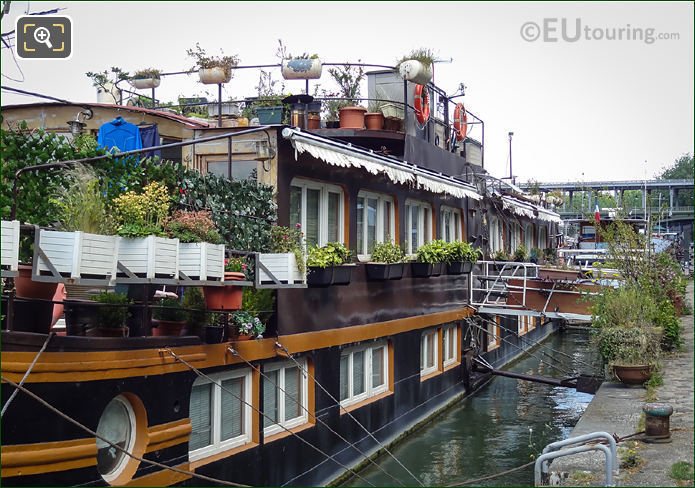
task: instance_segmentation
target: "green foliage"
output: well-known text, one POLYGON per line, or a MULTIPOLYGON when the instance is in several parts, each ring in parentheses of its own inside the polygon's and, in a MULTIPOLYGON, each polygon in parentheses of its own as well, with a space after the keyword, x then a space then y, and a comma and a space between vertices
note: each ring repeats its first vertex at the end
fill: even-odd
POLYGON ((397 61, 396 68, 397 72, 399 67, 403 62, 410 60, 416 60, 421 62, 426 66, 431 67, 433 63, 435 58, 434 53, 430 48, 421 48, 415 49, 397 61))
POLYGON ((630 469, 637 468, 641 466, 645 463, 645 460, 637 451, 635 443, 631 443, 628 447, 620 448, 618 452, 620 459, 620 469, 630 469))
POLYGON ((589 307, 592 317, 592 326, 597 327, 610 327, 626 329, 638 327, 644 324, 649 324, 656 311, 656 306, 645 291, 635 285, 626 285, 616 289, 607 287, 602 289, 602 293, 590 296, 592 303, 589 307))
POLYGON ((446 245, 446 263, 459 262, 470 262, 474 263, 483 256, 482 250, 474 248, 472 244, 460 241, 454 241, 446 245))
POLYGON ((246 287, 244 291, 242 302, 242 310, 256 313, 262 322, 266 322, 270 319, 274 312, 275 296, 275 291, 270 289, 258 289, 251 287, 246 287))
POLYGON ((247 311, 240 311, 231 314, 231 321, 232 323, 240 334, 248 334, 258 339, 262 338, 262 335, 266 328, 265 324, 256 316, 252 313, 247 311))
POLYGON ((137 79, 144 79, 151 78, 156 79, 160 78, 161 70, 153 68, 146 68, 135 71, 132 78, 137 79))
POLYGON ((510 256, 503 250, 499 250, 494 253, 493 252, 492 259, 495 261, 508 261, 510 260, 510 256))
POLYGON ((246 279, 247 279, 251 276, 250 272, 250 268, 247 262, 246 257, 242 256, 233 256, 233 257, 225 259, 225 272, 236 272, 243 273, 246 279))
POLYGON ((417 250, 416 258, 417 262, 432 263, 440 263, 447 262, 448 256, 448 245, 445 241, 437 239, 426 243, 419 247, 417 250))
POLYGON ((529 259, 533 261, 535 260, 536 262, 541 259, 542 259, 543 255, 543 251, 539 248, 537 247, 533 247, 530 251, 529 255, 529 259))
POLYGON ((676 480, 688 480, 692 481, 695 477, 695 472, 693 464, 689 462, 684 461, 680 461, 673 464, 670 469, 669 476, 676 480))
POLYGON ((384 263, 388 264, 395 263, 402 263, 405 259, 405 255, 402 249, 396 244, 391 242, 390 236, 385 240, 387 241, 375 244, 371 252, 371 261, 377 263, 384 263))
POLYGON ((633 328, 604 327, 599 330, 595 339, 604 362, 611 364, 626 365, 636 365, 653 364, 658 360, 660 353, 660 342, 662 333, 660 328, 644 326, 631 327, 633 328))
POLYGON ((107 202, 96 171, 91 167, 84 165, 75 165, 65 171, 64 176, 69 186, 58 186, 51 200, 57 207, 57 227, 64 231, 81 231, 96 234, 111 234, 113 230, 113 223, 107 209, 107 202))
POLYGON ((125 80, 129 78, 128 72, 124 72, 118 67, 111 67, 110 70, 105 70, 101 72, 85 72, 86 76, 91 79, 94 87, 103 89, 108 82, 114 84, 121 80, 125 80))
POLYGON ((232 69, 237 66, 239 62, 239 58, 237 55, 225 56, 222 50, 220 48, 220 56, 216 56, 208 55, 206 51, 197 42, 195 47, 186 51, 186 54, 195 60, 195 64, 190 70, 207 69, 217 67, 223 68, 227 76, 231 75, 232 69))
POLYGON ((659 387, 664 385, 663 377, 660 373, 656 372, 653 372, 651 378, 647 381, 644 384, 645 388, 652 388, 659 387))
POLYGON ((324 246, 320 247, 315 247, 310 250, 307 259, 307 265, 315 267, 325 268, 329 266, 335 266, 347 263, 349 263, 354 253, 343 244, 341 243, 335 242, 333 243, 328 243, 324 246))
POLYGON ((115 214, 119 224, 118 235, 125 237, 142 237, 152 234, 163 236, 164 232, 162 226, 168 214, 170 206, 170 197, 166 187, 157 182, 152 182, 144 188, 142 192, 130 191, 115 198, 113 203, 115 214))
POLYGON ((270 236, 272 253, 294 253, 299 271, 302 273, 306 273, 306 260, 304 254, 304 248, 303 235, 300 224, 296 224, 294 228, 279 226, 275 226, 271 228, 270 236))
POLYGON ((674 349, 680 347, 683 343, 681 336, 682 329, 680 325, 680 321, 676 315, 676 310, 672 302, 668 300, 663 300, 658 303, 652 319, 655 324, 663 328, 663 333, 662 344, 665 349, 674 349))
POLYGON ((519 246, 516 250, 513 255, 513 261, 518 262, 524 262, 528 260, 528 255, 526 247, 523 245, 519 245, 519 246))
POLYGON ((192 329, 199 329, 210 322, 210 314, 206 313, 206 304, 203 293, 199 287, 187 287, 183 293, 182 302, 183 309, 189 309, 185 311, 186 317, 185 319, 188 326, 192 329))
POLYGON ((174 298, 161 298, 156 304, 157 308, 153 308, 152 313, 152 319, 179 322, 186 321, 189 317, 187 312, 183 308, 178 299, 174 298))
POLYGON ((345 65, 329 68, 328 72, 339 87, 339 96, 345 99, 345 106, 352 105, 358 105, 360 96, 360 84, 364 77, 364 70, 362 66, 354 66, 346 63, 345 65))
POLYGON ((120 328, 125 327, 125 323, 129 315, 127 304, 133 303, 125 293, 109 293, 104 291, 98 295, 91 297, 92 300, 105 305, 101 307, 97 307, 97 322, 100 327, 111 328, 120 328))

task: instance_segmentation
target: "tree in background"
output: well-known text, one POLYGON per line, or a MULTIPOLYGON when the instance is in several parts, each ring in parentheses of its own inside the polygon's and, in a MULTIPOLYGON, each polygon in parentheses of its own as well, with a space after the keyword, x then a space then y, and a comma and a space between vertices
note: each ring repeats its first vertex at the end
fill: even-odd
MULTIPOLYGON (((685 179, 693 179, 695 171, 694 159, 692 154, 687 153, 675 160, 673 165, 667 168, 662 170, 662 172, 657 178, 662 180, 685 179)), ((693 206, 693 191, 679 191, 677 206, 693 206)), ((661 201, 668 205, 669 201, 669 191, 658 190, 652 193, 652 203, 656 202, 661 194, 661 201)))

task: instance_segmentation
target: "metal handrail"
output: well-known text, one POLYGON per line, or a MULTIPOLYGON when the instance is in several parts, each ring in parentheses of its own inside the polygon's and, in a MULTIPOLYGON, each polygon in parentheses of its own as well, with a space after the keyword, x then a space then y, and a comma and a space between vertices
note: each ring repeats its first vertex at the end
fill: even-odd
POLYGON ((617 444, 615 439, 613 436, 606 432, 599 431, 570 438, 548 444, 543 450, 542 454, 559 450, 562 447, 574 444, 578 444, 595 439, 605 439, 608 441, 612 456, 614 473, 619 475, 619 470, 617 454, 617 444))
POLYGON ((606 459, 606 486, 614 486, 612 475, 613 470, 612 465, 613 463, 610 449, 606 446, 602 444, 597 444, 589 446, 581 446, 561 451, 550 452, 543 454, 537 458, 534 467, 534 486, 542 486, 542 478, 541 473, 547 473, 547 461, 557 458, 594 450, 599 450, 605 453, 606 459))
MULTIPOLYGON (((469 300, 472 305, 477 306, 490 304, 490 295, 495 292, 506 292, 509 290, 507 282, 508 278, 519 278, 523 279, 523 285, 522 304, 518 305, 503 305, 508 308, 524 308, 526 295, 526 279, 537 277, 539 265, 531 263, 520 262, 478 261, 482 266, 484 274, 480 275, 471 274, 471 282, 477 277, 485 277, 484 286, 480 287, 471 286, 469 300), (490 265, 503 264, 502 269, 496 274, 490 274, 490 265), (481 292, 486 293, 482 302, 477 302, 474 298, 474 292, 481 292), (491 277, 495 278, 490 286, 491 277), (505 275, 505 270, 511 273, 505 275)), ((501 305, 498 298, 493 304, 501 305)))

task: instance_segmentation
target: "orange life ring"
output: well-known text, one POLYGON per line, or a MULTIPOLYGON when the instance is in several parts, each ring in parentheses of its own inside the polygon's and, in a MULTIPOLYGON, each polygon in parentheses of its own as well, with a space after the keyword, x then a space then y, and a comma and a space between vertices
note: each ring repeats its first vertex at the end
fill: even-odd
POLYGON ((456 134, 456 139, 461 142, 466 137, 467 131, 467 117, 464 105, 462 103, 458 103, 455 108, 454 115, 454 127, 456 134))
POLYGON ((426 86, 417 84, 415 87, 414 105, 415 111, 415 116, 417 120, 420 124, 424 124, 429 119, 430 113, 430 109, 429 94, 426 86))

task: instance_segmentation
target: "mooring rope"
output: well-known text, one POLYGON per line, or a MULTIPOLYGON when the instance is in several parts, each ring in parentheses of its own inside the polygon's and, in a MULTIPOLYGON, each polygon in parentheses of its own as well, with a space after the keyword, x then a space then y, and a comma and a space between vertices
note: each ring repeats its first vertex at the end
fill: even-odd
POLYGON ((360 455, 393 480, 402 486, 406 485, 389 473, 381 466, 356 446, 356 444, 349 441, 333 429, 325 422, 314 414, 311 413, 302 403, 298 397, 294 397, 290 395, 272 379, 267 375, 261 371, 260 367, 255 366, 247 360, 236 350, 228 346, 226 349, 239 358, 266 379, 287 396, 298 404, 301 409, 339 438, 357 451, 360 455))
POLYGON ((276 341, 276 346, 280 348, 302 371, 314 380, 315 384, 319 386, 329 397, 333 401, 366 433, 374 440, 381 449, 386 453, 414 479, 415 479, 420 486, 424 487, 423 483, 404 465, 396 458, 390 450, 379 441, 376 438, 372 433, 353 416, 351 412, 341 405, 339 400, 336 399, 309 371, 304 369, 301 364, 296 361, 285 346, 276 341))
MULTIPOLYGON (((45 350, 50 340, 55 334, 54 332, 50 332, 43 345, 36 355, 33 361, 21 380, 18 386, 22 386, 32 370, 40 356, 45 350)), ((0 413, 0 419, 4 415, 7 409, 17 394, 19 390, 15 389, 3 407, 0 413)))
POLYGON ((200 479, 210 482, 217 483, 229 486, 242 487, 249 487, 249 485, 240 484, 214 478, 177 468, 136 456, 120 446, 99 435, 94 431, 56 408, 20 384, 17 384, 10 380, 4 377, 0 377, 2 381, 16 388, 16 391, 21 391, 34 399, 61 417, 80 428, 91 435, 104 442, 135 460, 161 468, 200 479))
MULTIPOLYGON (((214 384, 219 387, 224 391, 228 393, 241 402, 247 405, 253 410, 264 417, 274 422, 274 419, 257 408, 230 390, 226 389, 219 381, 219 383, 201 371, 196 368, 171 350, 172 349, 164 349, 176 359, 185 365, 199 376, 214 384)), ((282 429, 298 439, 302 442, 334 462, 346 471, 348 471, 371 486, 375 486, 373 484, 361 476, 352 469, 344 465, 333 456, 325 452, 291 430, 280 424, 276 424, 282 429)))

